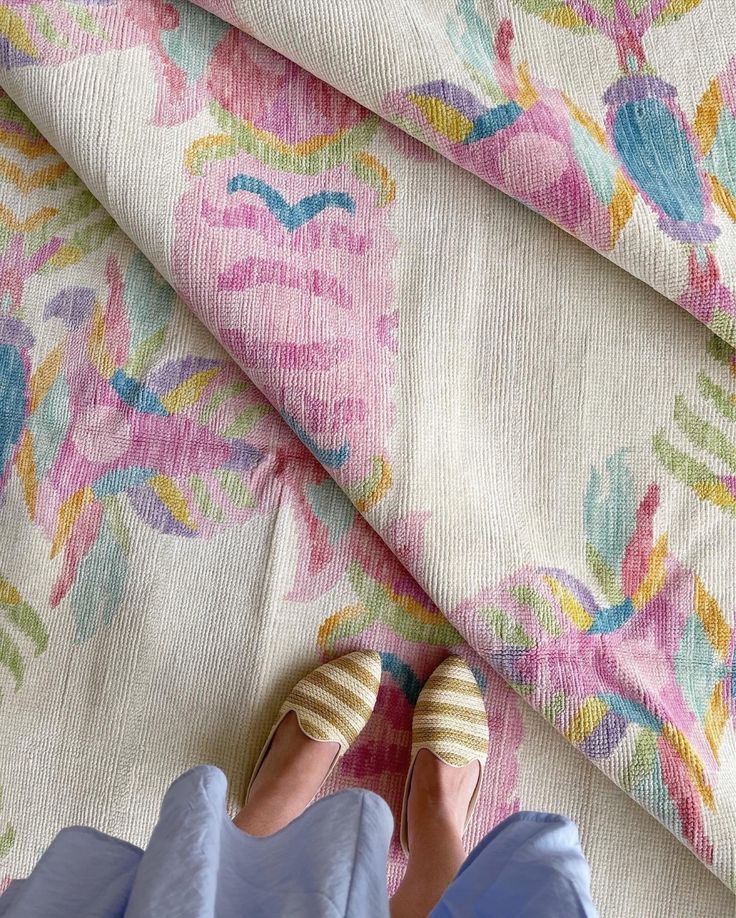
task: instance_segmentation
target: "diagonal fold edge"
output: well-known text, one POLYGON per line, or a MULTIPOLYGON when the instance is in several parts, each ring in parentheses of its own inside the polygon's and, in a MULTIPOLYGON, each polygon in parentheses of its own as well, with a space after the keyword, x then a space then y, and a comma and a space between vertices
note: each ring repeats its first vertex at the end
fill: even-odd
MULTIPOLYGON (((627 525, 613 537, 605 522, 612 512, 599 477, 590 488, 591 559, 610 604, 602 606, 579 580, 556 568, 526 570, 489 590, 472 566, 487 550, 487 520, 469 527, 458 548, 469 552, 462 570, 436 564, 443 540, 435 534, 431 551, 423 552, 424 514, 410 498, 411 455, 391 456, 390 439, 395 422, 399 317, 392 265, 398 246, 389 215, 399 185, 384 160, 401 161, 407 188, 422 153, 379 119, 286 60, 190 6, 135 0, 96 9, 94 23, 81 38, 63 5, 49 1, 45 8, 55 34, 68 39, 44 51, 32 23, 24 24, 30 44, 25 58, 8 56, 0 82, 233 356, 456 626, 487 659, 579 748, 584 748, 619 783, 636 788, 640 799, 729 883, 733 800, 716 800, 718 752, 729 723, 732 628, 707 590, 671 632, 660 611, 666 590, 689 579, 690 570, 668 579, 677 565, 665 542, 653 540, 652 521, 660 494, 646 488, 632 504, 633 475, 620 453, 609 460, 605 473, 627 525), (707 727, 679 709, 673 685, 654 684, 647 672, 615 672, 604 659, 607 646, 625 652, 626 627, 642 631, 669 663, 680 650, 681 632, 696 615, 722 659, 707 727), (646 757, 645 783, 621 757, 634 744, 633 757, 646 757), (309 308, 295 321, 278 310, 291 297, 309 308), (359 216, 358 229, 339 221, 345 216, 359 216), (141 81, 141 68, 156 78, 141 81)), ((519 498, 514 486, 522 471, 497 476, 494 514, 512 534, 519 498)), ((503 569, 503 535, 494 543, 503 569)), ((447 526, 456 532, 459 516, 448 515, 447 526)), ((683 329, 682 320, 668 312, 666 320, 683 329)), ((700 647, 688 651, 698 666, 700 647)))

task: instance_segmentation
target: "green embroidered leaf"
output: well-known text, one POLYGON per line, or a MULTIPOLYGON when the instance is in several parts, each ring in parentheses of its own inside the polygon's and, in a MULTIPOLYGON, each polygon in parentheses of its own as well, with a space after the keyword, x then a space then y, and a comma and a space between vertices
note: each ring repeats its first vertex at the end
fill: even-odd
POLYGON ((0 120, 11 122, 22 128, 24 132, 38 138, 42 136, 36 127, 8 96, 4 96, 0 98, 0 120))
POLYGON ((635 787, 649 775, 657 759, 657 736, 650 728, 642 727, 637 738, 632 756, 625 768, 622 775, 621 781, 623 789, 631 793, 635 787))
POLYGON ((496 637, 505 644, 516 647, 530 648, 536 645, 520 623, 515 622, 503 611, 494 607, 479 608, 479 614, 486 622, 496 637))
POLYGON ((562 630, 552 606, 546 598, 529 586, 515 586, 510 588, 509 593, 518 601, 532 610, 546 632, 556 638, 561 634, 562 630))
POLYGON ((65 267, 78 261, 86 255, 98 248, 117 228, 111 217, 106 216, 75 232, 71 237, 55 254, 41 270, 45 271, 65 267))
POLYGON ((654 452, 658 459, 674 477, 691 488, 699 498, 714 504, 726 513, 736 516, 736 498, 731 491, 708 466, 689 455, 679 450, 667 441, 663 431, 659 431, 652 441, 654 452))
POLYGON ((36 251, 51 238, 60 234, 65 229, 85 219, 101 207, 96 200, 85 188, 74 193, 64 201, 64 207, 57 215, 47 222, 26 234, 25 243, 26 254, 30 255, 36 251))
POLYGON ((21 688, 26 670, 24 655, 28 655, 30 648, 22 647, 17 641, 18 637, 25 639, 21 643, 30 642, 33 646, 32 654, 37 657, 47 649, 49 637, 46 627, 38 614, 20 595, 13 585, 0 575, 0 615, 7 623, 11 630, 0 625, 0 670, 6 669, 13 679, 16 691, 21 688))
POLYGON ((553 724, 557 725, 559 720, 566 711, 566 697, 563 691, 556 692, 547 700, 541 706, 540 711, 545 718, 553 724))
POLYGON ((463 644, 463 639, 457 631, 440 613, 424 607, 412 598, 392 595, 386 587, 369 577, 356 562, 352 562, 348 571, 349 580, 355 592, 370 614, 370 619, 362 625, 361 630, 374 621, 380 621, 393 630, 405 639, 415 643, 427 643, 434 646, 451 647, 463 644))
POLYGON ((312 151, 299 154, 273 146, 265 140, 246 123, 219 106, 216 102, 211 102, 210 111, 221 128, 231 139, 220 146, 201 149, 194 147, 188 151, 189 168, 196 174, 200 173, 205 162, 227 158, 242 150, 258 159, 266 165, 284 172, 315 175, 345 163, 353 153, 365 149, 371 142, 379 126, 378 115, 369 116, 352 128, 338 134, 334 141, 312 151))
POLYGON ((198 475, 192 475, 189 479, 189 485, 195 500, 202 514, 207 518, 217 522, 223 522, 225 518, 223 511, 213 500, 205 484, 198 475))
POLYGON ((222 436, 228 438, 242 438, 248 435, 253 429, 261 418, 270 411, 269 407, 265 405, 253 405, 243 410, 222 433, 222 436))
POLYGON ((139 344, 124 367, 125 372, 130 376, 136 379, 140 379, 151 366, 157 354, 166 340, 167 333, 167 329, 163 327, 151 335, 139 344))
POLYGON ((68 44, 68 38, 56 31, 49 16, 40 4, 31 4, 30 11, 32 16, 40 33, 51 43, 61 47, 66 47, 68 44))
POLYGON ((256 502, 250 491, 238 474, 231 470, 221 469, 214 472, 218 482, 233 504, 241 508, 250 508, 255 506, 256 502))
POLYGON ((705 483, 715 483, 718 479, 714 472, 705 464, 676 448, 666 439, 664 430, 660 430, 654 437, 652 443, 657 458, 674 477, 691 487, 705 483))
MULTIPOLYGON (((578 30, 590 28, 589 24, 574 10, 572 5, 564 0, 515 0, 516 4, 526 11, 533 14, 552 25, 563 28, 578 30)), ((594 8, 600 6, 600 0, 593 0, 589 5, 594 8)))
POLYGON ((709 327, 721 338, 729 344, 732 348, 736 346, 736 319, 721 310, 718 310, 709 327))
POLYGON ((731 394, 708 377, 702 371, 697 378, 697 385, 701 395, 711 403, 719 412, 724 418, 730 421, 736 421, 736 402, 731 394))
POLYGON ((710 356, 720 363, 730 366, 735 354, 734 349, 721 338, 718 335, 714 334, 709 337, 706 347, 710 356))
POLYGON ((39 655, 47 649, 48 643, 48 632, 41 618, 29 604, 24 602, 12 604, 0 600, 0 607, 7 621, 32 641, 35 648, 35 655, 39 655))
MULTIPOLYGON (((0 859, 4 858, 9 852, 13 846, 16 838, 16 835, 13 826, 8 824, 0 835, 0 859)), ((3 789, 0 785, 0 811, 2 811, 4 803, 3 796, 3 789)))
POLYGON ((25 664, 20 649, 7 631, 0 625, 0 667, 5 667, 10 673, 14 679, 16 690, 20 688, 22 684, 25 671, 25 664))
POLYGON ((328 628, 322 627, 323 643, 324 649, 332 653, 339 642, 357 637, 374 623, 377 617, 375 612, 365 607, 356 606, 351 611, 351 615, 342 617, 335 626, 328 628))
POLYGON ((73 2, 68 2, 63 5, 69 15, 83 30, 96 37, 101 38, 107 41, 111 40, 109 34, 102 28, 101 28, 92 14, 82 7, 73 2))
MULTIPOLYGON (((207 425, 219 408, 229 399, 249 390, 250 388, 249 384, 243 380, 235 380, 222 387, 210 397, 207 403, 202 410, 198 419, 200 424, 207 425)), ((263 407, 269 410, 268 406, 263 407)))
POLYGON ((110 495, 102 498, 102 502, 105 512, 105 520, 112 534, 115 538, 124 554, 129 555, 131 548, 131 542, 130 533, 124 519, 119 495, 110 495))
MULTIPOLYGON (((587 0, 584 4, 569 0, 514 0, 520 7, 555 26, 572 29, 595 28, 601 31, 605 21, 616 22, 616 9, 614 0, 587 0)), ((699 5, 702 0, 671 0, 653 21, 653 25, 661 25, 675 21, 699 5)), ((635 18, 647 14, 653 6, 653 0, 623 0, 623 4, 635 18)))
POLYGON ((620 586, 615 573, 595 547, 588 543, 586 547, 586 561, 602 592, 611 605, 618 605, 624 601, 625 596, 620 586))
POLYGON ((702 0, 672 0, 654 21, 654 25, 661 25, 673 22, 685 15, 699 5, 702 0))
POLYGON ((719 429, 692 411, 685 402, 684 398, 680 394, 675 401, 674 418, 680 428, 690 441, 694 445, 706 451, 726 464, 732 471, 736 471, 736 445, 719 429))
POLYGON ((16 838, 16 834, 12 825, 7 825, 5 829, 0 836, 0 859, 5 858, 14 845, 16 838))

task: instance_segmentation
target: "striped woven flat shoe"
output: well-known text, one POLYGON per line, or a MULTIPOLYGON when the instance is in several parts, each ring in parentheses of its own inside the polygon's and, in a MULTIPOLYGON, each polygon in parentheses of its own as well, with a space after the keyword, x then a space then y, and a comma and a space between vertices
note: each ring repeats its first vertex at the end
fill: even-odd
POLYGON ((453 767, 462 768, 476 761, 480 763, 480 774, 468 808, 464 832, 474 811, 488 755, 489 735, 486 711, 481 691, 474 675, 465 661, 458 656, 451 656, 443 661, 432 673, 419 694, 413 715, 411 759, 405 787, 401 819, 400 838, 403 850, 408 855, 408 803, 412 774, 418 753, 423 749, 427 749, 443 762, 453 767))
POLYGON ((340 758, 345 754, 367 723, 373 711, 379 690, 382 666, 380 654, 372 651, 357 651, 332 660, 311 671, 296 684, 280 709, 277 718, 255 766, 246 795, 247 802, 256 776, 268 753, 275 733, 287 714, 294 712, 303 733, 315 741, 338 743, 340 748, 325 778, 331 774, 340 758))

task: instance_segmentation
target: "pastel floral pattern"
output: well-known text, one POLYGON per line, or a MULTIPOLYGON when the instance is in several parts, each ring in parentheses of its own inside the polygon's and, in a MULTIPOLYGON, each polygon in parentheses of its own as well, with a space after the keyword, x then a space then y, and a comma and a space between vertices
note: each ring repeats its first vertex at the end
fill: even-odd
MULTIPOLYGON (((483 688, 493 752, 485 778, 486 790, 471 829, 474 837, 479 838, 520 807, 516 789, 520 764, 518 757, 523 735, 520 701, 492 668, 466 642, 398 563, 385 556, 383 565, 373 564, 369 572, 358 557, 349 565, 348 576, 357 600, 324 621, 318 636, 319 646, 326 658, 357 648, 380 648, 384 673, 382 688, 371 720, 341 764, 340 785, 348 781, 374 790, 388 800, 398 819, 411 747, 412 711, 422 685, 437 665, 449 654, 464 655, 483 688)), ((397 837, 391 848, 392 862, 404 860, 397 837)))
POLYGON ((455 609, 453 619, 479 651, 570 740, 627 787, 707 863, 713 862, 713 847, 708 830, 708 815, 717 805, 721 737, 728 722, 734 720, 735 631, 700 577, 669 552, 666 533, 655 537, 654 517, 659 504, 659 486, 652 482, 639 499, 623 450, 607 461, 608 494, 601 473, 593 469, 585 500, 586 558, 596 590, 564 570, 541 567, 523 569, 455 609))
MULTIPOLYGON (((89 639, 102 624, 110 624, 124 599, 131 553, 141 524, 169 537, 204 538, 288 504, 295 514, 299 543, 296 571, 288 598, 303 602, 328 591, 341 579, 351 559, 360 558, 369 571, 379 562, 378 539, 326 472, 241 371, 223 356, 170 355, 178 307, 174 292, 143 258, 121 242, 113 223, 73 173, 6 97, 0 97, 4 144, 25 158, 12 174, 16 183, 28 188, 30 208, 22 220, 6 208, 0 210, 0 497, 14 474, 20 484, 29 515, 48 536, 50 558, 61 565, 50 599, 54 607, 66 599, 73 613, 77 640, 89 639), (42 308, 26 291, 38 272, 60 274, 94 255, 104 263, 103 283, 96 288, 66 283, 42 308), (35 337, 46 326, 55 329, 42 357, 37 351, 35 337), (55 207, 47 206, 48 192, 57 190, 55 207)), ((3 658, 17 685, 25 668, 23 652, 9 638, 3 658)), ((371 499, 371 480, 365 490, 359 483, 353 495, 358 506, 371 499)), ((28 613, 18 618, 17 602, 6 598, 12 621, 31 622, 28 613)), ((32 634, 38 654, 46 645, 41 623, 32 634)))
POLYGON ((736 346, 736 297, 723 280, 718 255, 719 228, 715 206, 731 221, 736 215, 733 203, 736 122, 733 90, 734 62, 712 83, 691 120, 677 101, 677 89, 656 75, 645 54, 644 37, 651 28, 667 25, 699 4, 674 0, 620 0, 514 0, 550 25, 583 34, 594 30, 612 42, 620 70, 619 78, 601 94, 607 109, 605 124, 601 126, 568 97, 533 75, 525 61, 514 64, 512 21, 503 19, 494 33, 471 0, 459 0, 447 30, 456 50, 479 89, 479 95, 441 78, 391 94, 383 101, 385 114, 462 166, 531 207, 601 252, 611 252, 633 213, 636 196, 640 196, 655 217, 661 233, 683 245, 687 261, 687 284, 676 300, 730 344, 736 346))
POLYGON ((728 385, 736 375, 736 354, 725 342, 713 335, 707 349, 721 370, 728 367, 729 382, 724 383, 722 379, 704 371, 698 373, 696 382, 699 398, 696 404, 682 394, 676 396, 673 408, 673 431, 662 427, 652 438, 653 450, 660 463, 679 481, 688 487, 699 499, 714 505, 729 515, 736 515, 736 442, 733 425, 736 421, 736 393, 728 385), (707 415, 715 411, 715 417, 712 421, 707 415))
POLYGON ((385 166, 367 150, 379 127, 378 118, 239 32, 237 55, 227 60, 252 71, 251 81, 225 80, 238 94, 219 95, 210 108, 222 131, 195 141, 186 153, 191 185, 177 205, 173 274, 186 301, 210 304, 205 317, 223 343, 312 453, 352 495, 360 510, 367 510, 383 497, 392 483, 387 444, 394 417, 392 394, 398 315, 393 307, 392 260, 397 244, 387 221, 396 188, 385 166))

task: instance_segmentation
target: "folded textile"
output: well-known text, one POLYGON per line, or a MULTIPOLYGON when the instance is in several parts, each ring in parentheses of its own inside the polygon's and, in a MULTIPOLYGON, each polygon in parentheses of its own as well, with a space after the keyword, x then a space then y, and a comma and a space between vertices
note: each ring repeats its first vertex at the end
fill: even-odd
MULTIPOLYGON (((133 0, 87 5, 48 1, 8 10, 2 87, 80 176, 76 180, 63 161, 30 173, 5 170, 21 191, 71 189, 64 207, 5 205, 5 387, 10 395, 3 467, 56 563, 30 589, 44 603, 69 607, 80 642, 115 620, 130 585, 126 525, 149 527, 138 551, 232 531, 259 514, 279 520, 285 488, 300 530, 296 578, 288 596, 313 602, 339 584, 360 598, 324 619, 317 641, 327 654, 366 642, 386 654, 385 664, 411 701, 420 665, 406 667, 396 642, 443 648, 466 645, 477 666, 496 671, 571 742, 678 836, 724 881, 733 886, 735 809, 733 510, 734 506, 733 367, 723 299, 707 319, 717 336, 623 272, 604 271, 598 256, 539 223, 533 235, 505 223, 496 192, 284 57, 191 4, 133 0), (179 354, 186 333, 173 329, 171 292, 76 184, 81 180, 233 358, 179 354), (85 261, 98 267, 97 287, 49 278, 85 261)), ((332 81, 340 69, 314 67, 320 8, 252 5, 249 20, 218 10, 332 81), (291 54, 300 15, 313 26, 300 52, 291 54)), ((638 252, 654 218, 639 200, 628 223, 614 227, 637 275, 637 258, 660 267, 672 297, 679 268, 655 246, 710 271, 716 239, 660 241, 673 226, 659 220, 655 245, 638 252)), ((460 97, 447 89, 404 92, 401 125, 420 111, 430 124, 447 127, 460 97)), ((523 174, 539 100, 518 96, 518 139, 506 154, 523 174)), ((31 158, 43 142, 7 103, 3 143, 31 158)), ((486 26, 464 4, 462 46, 487 53, 486 26)), ((498 106, 477 112, 471 134, 454 140, 469 147, 493 137, 498 106)), ((606 220, 620 220, 632 182, 616 164, 606 220)), ((262 644, 274 658, 296 637, 297 625, 277 623, 262 644)), ((398 54, 370 90, 404 81, 406 57, 398 54)), ((599 222, 586 217, 582 237, 600 249, 599 222)), ((358 41, 361 4, 355 3, 344 29, 358 41)), ((6 602, 25 608, 17 577, 6 602)), ((610 140, 598 136, 599 155, 613 157, 610 140)), ((504 27, 494 53, 504 59, 504 27)), ((456 149, 436 147, 463 165, 456 149)))

